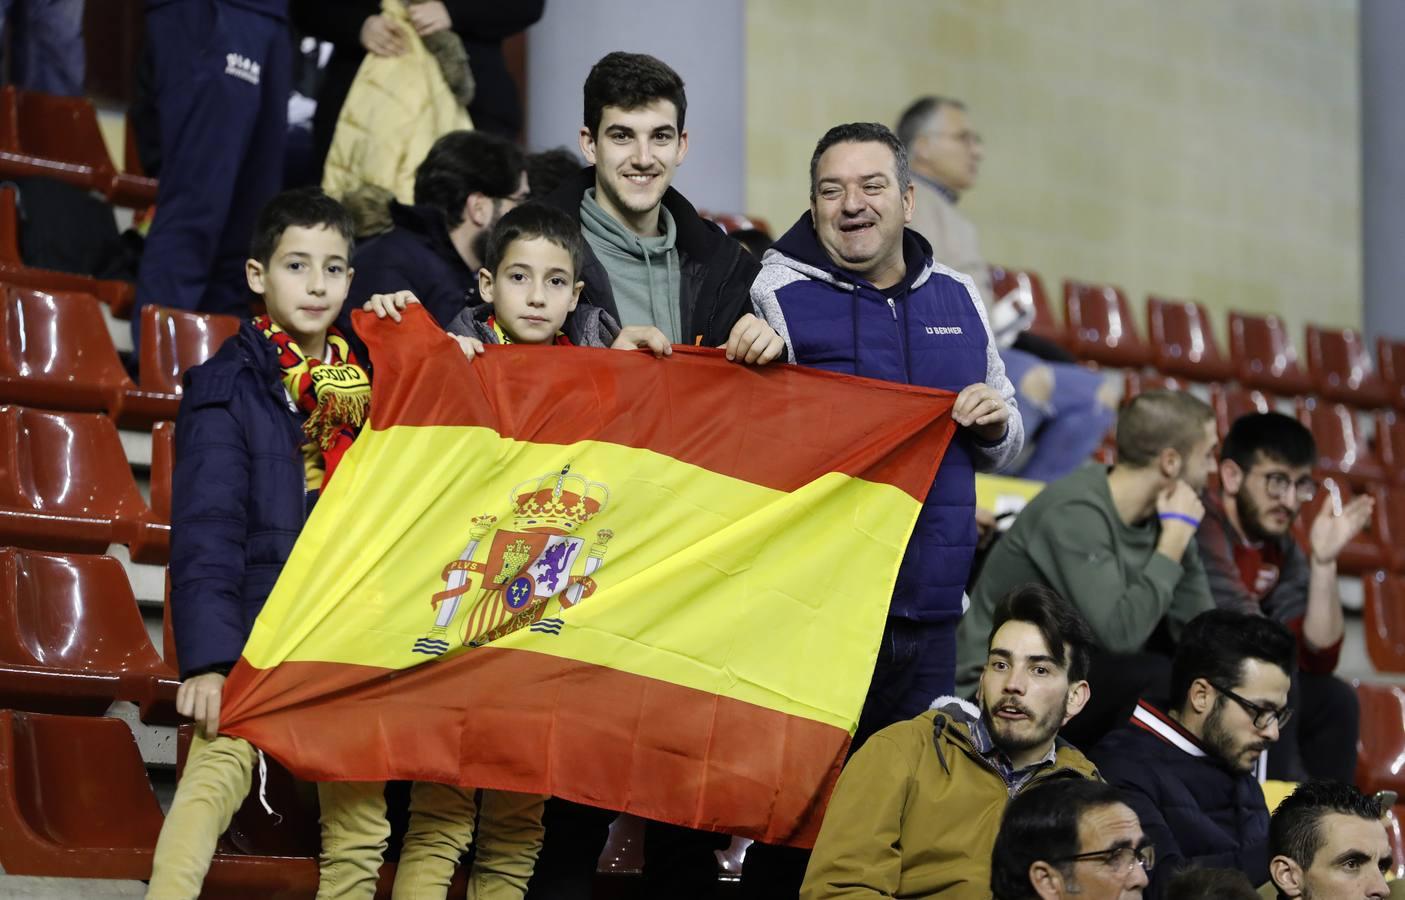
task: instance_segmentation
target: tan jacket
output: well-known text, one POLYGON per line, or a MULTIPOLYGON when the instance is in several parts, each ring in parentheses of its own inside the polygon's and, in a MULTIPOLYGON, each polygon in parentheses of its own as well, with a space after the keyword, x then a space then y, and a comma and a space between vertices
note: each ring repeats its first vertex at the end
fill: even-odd
POLYGON ((976 227, 938 190, 930 183, 914 175, 915 197, 913 220, 909 226, 927 239, 932 246, 936 261, 970 276, 974 280, 983 301, 989 309, 994 299, 992 283, 988 266, 981 250, 976 227))
MULTIPOLYGON (((970 729, 973 718, 955 703, 885 728, 868 740, 846 765, 829 803, 800 894, 801 900, 858 900, 944 897, 956 900, 990 900, 990 857, 1003 812, 1011 796, 1003 776, 975 750, 970 729)), ((1054 764, 1038 772, 1025 786, 1060 777, 1098 778, 1096 768, 1075 747, 1059 742, 1054 764)))
POLYGON ((468 113, 452 94, 437 60, 427 50, 411 26, 401 0, 382 0, 383 13, 399 26, 408 50, 398 57, 383 57, 368 53, 360 67, 342 106, 324 168, 323 189, 337 198, 365 184, 377 185, 393 192, 401 203, 412 204, 415 171, 436 139, 451 131, 472 128, 468 113))

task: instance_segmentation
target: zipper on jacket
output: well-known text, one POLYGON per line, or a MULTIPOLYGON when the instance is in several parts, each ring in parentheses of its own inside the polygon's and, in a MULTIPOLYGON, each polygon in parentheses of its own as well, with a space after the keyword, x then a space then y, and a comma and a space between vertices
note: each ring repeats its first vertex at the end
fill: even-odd
POLYGON ((895 301, 890 297, 885 299, 888 305, 894 321, 897 322, 898 318, 895 301))

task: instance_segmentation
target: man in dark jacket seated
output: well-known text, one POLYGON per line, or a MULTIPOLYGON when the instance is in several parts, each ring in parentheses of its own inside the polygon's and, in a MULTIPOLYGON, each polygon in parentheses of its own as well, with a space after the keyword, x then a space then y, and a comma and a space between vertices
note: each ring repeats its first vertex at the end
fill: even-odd
POLYGON ((1264 753, 1278 739, 1280 727, 1289 716, 1287 700, 1297 643, 1285 626, 1264 617, 1226 610, 1211 610, 1193 619, 1186 627, 1172 663, 1172 707, 1165 712, 1142 700, 1127 726, 1109 733, 1089 754, 1107 780, 1121 788, 1157 848, 1158 864, 1147 895, 1157 898, 1175 872, 1187 866, 1226 867, 1244 871, 1255 885, 1268 881, 1268 812, 1255 771, 1265 764, 1264 753))
POLYGON ((501 217, 528 197, 525 158, 521 150, 501 137, 477 131, 455 131, 438 138, 416 171, 413 206, 391 201, 390 213, 394 228, 359 245, 354 261, 357 274, 343 314, 349 324, 350 311, 361 307, 372 295, 411 291, 443 327, 466 308, 479 305, 478 280, 488 233, 501 217))

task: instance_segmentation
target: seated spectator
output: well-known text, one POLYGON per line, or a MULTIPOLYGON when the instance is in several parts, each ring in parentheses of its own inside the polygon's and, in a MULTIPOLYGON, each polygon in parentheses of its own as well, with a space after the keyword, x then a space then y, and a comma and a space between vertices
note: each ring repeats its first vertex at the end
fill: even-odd
POLYGON ((1244 873, 1230 869, 1191 868, 1183 870, 1170 879, 1164 893, 1165 900, 1258 900, 1259 895, 1244 873))
POLYGON ((1274 812, 1269 832, 1270 872, 1279 900, 1382 900, 1392 893, 1385 877, 1395 864, 1379 803, 1347 783, 1316 781, 1300 785, 1274 812))
POLYGON ((1088 699, 1087 670, 1093 635, 1073 606, 1045 587, 1031 584, 1016 590, 996 604, 980 686, 978 710, 956 698, 940 698, 927 713, 881 730, 864 743, 847 764, 832 795, 800 892, 803 900, 864 896, 902 897, 975 896, 991 881, 991 854, 1002 811, 1011 798, 1033 784, 1073 777, 1096 778, 1097 772, 1082 754, 1056 736, 1061 725, 1078 713, 1088 699))
POLYGON ((1011 801, 1003 816, 992 853, 990 887, 995 900, 1057 900, 1075 895, 1086 900, 1111 900, 1140 897, 1156 860, 1155 849, 1142 830, 1135 812, 1126 805, 1116 789, 1101 782, 1076 779, 1053 781, 1022 792, 1011 801))
POLYGON ((1289 703, 1299 714, 1283 735, 1282 747, 1270 756, 1269 777, 1299 782, 1311 777, 1350 782, 1355 773, 1359 710, 1354 690, 1334 675, 1345 630, 1337 581, 1337 559, 1344 546, 1370 522, 1374 501, 1368 496, 1357 497, 1339 510, 1326 503, 1311 524, 1308 553, 1292 537, 1291 527, 1302 505, 1310 500, 1318 487, 1310 472, 1318 454, 1310 431, 1295 419, 1276 413, 1241 416, 1231 427, 1221 451, 1219 490, 1205 493, 1206 518, 1196 537, 1217 606, 1269 617, 1286 625, 1298 638, 1298 666, 1289 703))
POLYGON ((582 168, 582 163, 573 151, 563 146, 536 153, 528 154, 526 158, 526 169, 528 182, 532 198, 540 200, 552 194, 561 184, 575 179, 582 168))
POLYGON ((971 594, 971 604, 958 629, 958 692, 971 693, 984 666, 984 639, 996 601, 1014 587, 1031 581, 1045 584, 1077 605, 1092 627, 1099 649, 1091 668, 1092 702, 1065 736, 1078 746, 1090 746, 1108 730, 1123 721, 1143 695, 1164 701, 1169 692, 1170 644, 1185 623, 1214 606, 1193 537, 1204 510, 1198 496, 1214 463, 1215 425, 1211 408, 1189 394, 1154 390, 1135 397, 1124 406, 1117 424, 1117 466, 1089 466, 1047 487, 1025 507, 1008 533, 992 549, 971 594))
POLYGON ((1143 699, 1127 725, 1110 733, 1088 753, 1108 781, 1118 786, 1157 845, 1162 865, 1150 886, 1149 895, 1161 897, 1166 881, 1181 868, 1194 865, 1235 868, 1246 873, 1256 885, 1268 880, 1267 842, 1269 814, 1256 773, 1263 767, 1265 751, 1278 740, 1280 725, 1291 716, 1286 706, 1295 652, 1294 639, 1285 627, 1264 617, 1227 610, 1212 610, 1197 617, 1185 628, 1172 665, 1172 704, 1166 711, 1143 699))
POLYGON ((1115 389, 1098 373, 1073 363, 1061 349, 1026 332, 1033 319, 1033 309, 1017 308, 1013 297, 995 298, 989 267, 980 249, 976 227, 956 208, 961 195, 974 186, 983 154, 981 136, 972 129, 965 103, 954 99, 930 96, 915 101, 901 116, 896 132, 909 152, 915 188, 914 207, 910 227, 931 242, 936 261, 970 276, 985 304, 1008 376, 1013 383, 1031 450, 1010 474, 1045 482, 1060 479, 1082 465, 1098 447, 1114 420, 1115 389), (1047 362, 1040 356, 1063 357, 1063 361, 1047 362))
POLYGON ((528 188, 522 151, 502 138, 478 132, 459 131, 440 137, 418 168, 415 181, 415 205, 408 206, 392 201, 390 209, 394 227, 359 246, 354 260, 357 273, 346 310, 360 306, 373 295, 412 291, 441 325, 446 325, 465 308, 479 305, 478 278, 489 233, 501 216, 526 198, 528 188))

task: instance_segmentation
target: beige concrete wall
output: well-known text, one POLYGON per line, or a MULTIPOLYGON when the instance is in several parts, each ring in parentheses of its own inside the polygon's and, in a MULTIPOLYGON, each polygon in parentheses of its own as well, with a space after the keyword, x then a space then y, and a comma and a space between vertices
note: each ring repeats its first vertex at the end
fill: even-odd
POLYGON ((1056 295, 1065 276, 1105 281, 1125 287, 1142 321, 1146 293, 1200 299, 1216 312, 1216 331, 1225 340, 1224 310, 1277 311, 1289 320, 1299 343, 1305 321, 1357 326, 1361 320, 1357 11, 1354 0, 751 0, 747 5, 747 211, 768 217, 779 232, 793 223, 806 204, 809 154, 825 128, 844 121, 879 120, 891 125, 910 98, 928 92, 965 98, 987 148, 982 180, 962 203, 980 227, 988 260, 1038 270, 1056 295))

